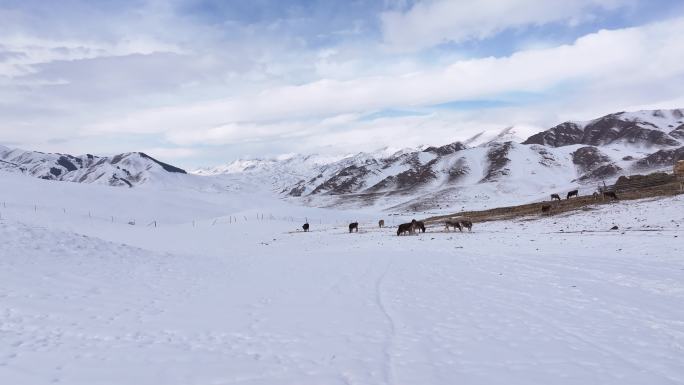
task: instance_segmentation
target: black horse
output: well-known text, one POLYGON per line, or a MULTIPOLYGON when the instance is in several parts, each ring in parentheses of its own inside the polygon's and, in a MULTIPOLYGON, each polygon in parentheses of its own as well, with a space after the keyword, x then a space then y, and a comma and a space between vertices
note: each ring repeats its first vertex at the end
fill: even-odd
POLYGON ((469 232, 472 231, 472 222, 468 220, 462 220, 461 222, 460 220, 460 224, 463 228, 467 228, 469 232))
POLYGON ((574 196, 577 197, 578 197, 578 190, 573 190, 567 193, 567 198, 565 199, 569 199, 574 196))
POLYGON ((305 223, 302 227, 304 231, 304 232, 308 232, 310 227, 309 224, 310 223, 305 223))
POLYGON ((557 199, 556 200, 560 201, 561 199, 559 195, 554 193, 555 194, 551 194, 551 200, 557 199))
POLYGON ((607 191, 602 193, 604 198, 608 198, 616 200, 618 200, 618 198, 615 192, 611 191, 607 191))
POLYGON ((420 230, 420 232, 425 233, 426 229, 424 222, 420 221, 416 221, 415 223, 416 225, 416 229, 420 230))
POLYGON ((349 224, 349 233, 352 233, 354 231, 358 232, 358 222, 354 222, 349 224))
POLYGON ((415 219, 411 221, 413 222, 408 223, 400 224, 397 231, 397 236, 399 236, 407 233, 412 234, 414 234, 417 226, 417 222, 415 219))

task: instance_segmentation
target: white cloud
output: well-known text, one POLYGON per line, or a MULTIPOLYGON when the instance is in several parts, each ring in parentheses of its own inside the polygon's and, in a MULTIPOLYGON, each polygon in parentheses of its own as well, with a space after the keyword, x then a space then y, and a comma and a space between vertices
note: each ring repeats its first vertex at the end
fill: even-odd
POLYGON ((111 43, 93 40, 57 39, 38 38, 34 36, 20 35, 6 35, 0 37, 0 54, 6 53, 7 58, 0 62, 0 76, 13 78, 37 72, 36 66, 56 61, 68 61, 138 54, 148 54, 161 52, 172 53, 181 53, 182 51, 179 47, 149 38, 128 38, 111 43))
POLYGON ((593 18, 591 11, 595 9, 613 9, 631 4, 632 0, 482 0, 475 1, 464 0, 428 0, 418 2, 406 11, 399 10, 386 12, 381 16, 384 41, 391 50, 408 51, 418 50, 447 42, 458 42, 484 39, 510 28, 516 28, 532 25, 542 25, 555 22, 565 22, 572 26, 593 18))
MULTIPOLYGON (((684 22, 683 18, 640 27, 610 31, 606 30, 585 36, 570 45, 518 52, 510 56, 462 60, 439 69, 408 73, 402 76, 377 76, 344 81, 322 80, 298 86, 276 87, 241 97, 142 111, 118 120, 103 122, 91 127, 94 132, 162 133, 169 140, 179 145, 227 143, 233 141, 262 140, 266 137, 279 137, 298 134, 305 126, 316 136, 314 128, 329 129, 316 121, 340 115, 356 114, 389 108, 412 108, 457 100, 495 99, 502 94, 522 91, 542 93, 561 87, 569 87, 568 95, 561 96, 581 106, 583 100, 592 100, 592 107, 613 105, 604 95, 627 90, 635 90, 684 75, 681 59, 684 55, 684 22)), ((632 94, 630 104, 644 103, 658 96, 651 91, 632 94)), ((349 127, 355 123, 345 122, 349 127)))

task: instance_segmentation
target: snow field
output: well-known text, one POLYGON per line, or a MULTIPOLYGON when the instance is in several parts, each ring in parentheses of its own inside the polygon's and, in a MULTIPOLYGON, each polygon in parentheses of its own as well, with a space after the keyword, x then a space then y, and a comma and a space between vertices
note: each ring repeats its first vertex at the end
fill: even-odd
MULTIPOLYGON (((312 224, 312 233, 297 231, 300 223, 281 221, 248 222, 236 227, 208 225, 210 217, 193 230, 184 219, 156 229, 133 226, 92 225, 88 220, 54 223, 49 216, 38 221, 0 220, 0 383, 15 384, 453 384, 543 384, 684 384, 684 315, 683 198, 674 198, 617 203, 582 213, 511 222, 476 223, 472 233, 446 233, 437 226, 418 236, 396 238, 394 226, 380 230, 370 214, 339 212, 331 223, 312 224), (348 235, 343 219, 362 216, 360 233, 348 235)), ((306 209, 290 208, 298 215, 312 213, 306 209)), ((153 214, 164 205, 146 207, 153 214)))

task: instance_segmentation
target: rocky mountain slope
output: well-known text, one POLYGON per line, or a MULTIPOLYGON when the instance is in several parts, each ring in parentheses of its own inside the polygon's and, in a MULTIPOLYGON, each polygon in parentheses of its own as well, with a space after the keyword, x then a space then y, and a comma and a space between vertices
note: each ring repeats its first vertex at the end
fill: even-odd
POLYGON ((380 206, 394 210, 434 210, 457 206, 484 206, 544 198, 550 193, 577 188, 591 191, 600 183, 611 183, 621 175, 671 167, 673 161, 684 157, 684 111, 677 109, 615 113, 587 122, 566 122, 530 137, 520 143, 511 140, 511 127, 507 128, 491 139, 472 146, 460 142, 411 150, 407 149, 390 153, 385 150, 375 153, 359 153, 329 162, 313 157, 296 156, 283 160, 264 160, 238 161, 226 167, 229 174, 267 179, 271 186, 285 197, 316 206, 380 206))

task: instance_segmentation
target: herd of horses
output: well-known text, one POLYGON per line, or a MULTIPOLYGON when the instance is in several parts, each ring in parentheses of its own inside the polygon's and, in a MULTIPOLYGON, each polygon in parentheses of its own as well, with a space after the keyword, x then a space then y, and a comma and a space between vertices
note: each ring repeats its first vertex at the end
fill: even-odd
MULTIPOLYGON (((605 191, 600 194, 598 192, 594 192, 592 195, 595 200, 600 198, 604 199, 619 200, 617 194, 612 191, 605 191)), ((542 213, 549 213, 552 208, 552 204, 542 204, 541 209, 542 213)), ((568 192, 566 196, 566 201, 573 197, 579 197, 577 189, 568 192)), ((556 201, 561 201, 561 196, 556 193, 551 194, 551 201, 558 200, 556 201)))
MULTIPOLYGON (((412 222, 400 224, 397 230, 397 236, 406 235, 412 235, 420 232, 425 233, 426 229, 424 222, 413 219, 412 222)), ((461 220, 457 221, 453 220, 448 220, 444 222, 447 232, 451 228, 455 229, 458 228, 461 232, 464 228, 471 232, 473 224, 470 220, 461 220)), ((359 222, 353 222, 348 225, 349 233, 356 232, 358 233, 359 226, 359 222)), ((308 222, 301 226, 305 233, 311 229, 308 222)), ((385 220, 381 220, 377 223, 380 228, 385 228, 385 220)))
MULTIPOLYGON (((406 235, 412 235, 418 232, 425 232, 426 228, 424 222, 413 219, 412 222, 400 224, 397 230, 397 236, 406 235)), ((451 228, 455 231, 457 229, 462 232, 464 228, 472 232, 472 221, 463 219, 465 220, 448 220, 444 222, 445 227, 448 232, 451 228)), ((618 200, 617 194, 612 191, 603 191, 600 195, 597 191, 593 193, 593 198, 598 199, 600 198, 605 199, 618 200)), ((349 233, 358 232, 359 226, 359 222, 353 222, 348 225, 349 233)), ((576 197, 579 198, 579 191, 576 189, 566 193, 566 200, 576 197)), ((541 205, 541 209, 542 213, 549 213, 553 206, 550 204, 546 203, 541 205)), ((561 196, 554 192, 551 196, 551 201, 562 201, 561 196)), ((304 232, 308 232, 310 228, 309 223, 305 223, 302 227, 304 232)), ((385 221, 381 219, 378 223, 379 228, 385 227, 385 221)))

